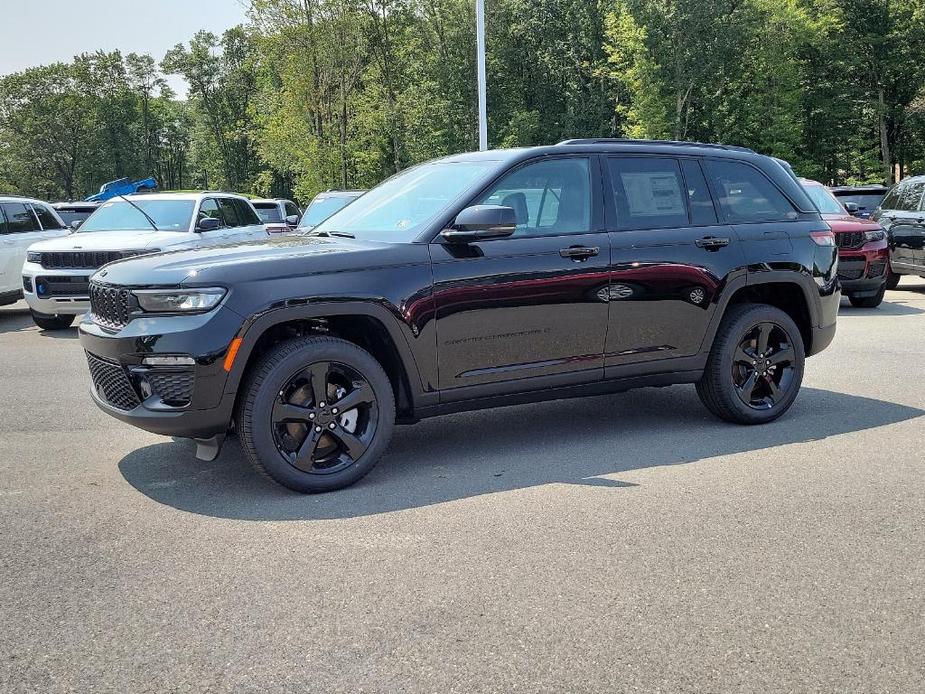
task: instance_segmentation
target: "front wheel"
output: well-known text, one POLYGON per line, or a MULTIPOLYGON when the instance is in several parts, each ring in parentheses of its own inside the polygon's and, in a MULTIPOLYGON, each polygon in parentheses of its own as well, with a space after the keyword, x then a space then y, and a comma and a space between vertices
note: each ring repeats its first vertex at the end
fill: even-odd
POLYGON ((381 366, 369 353, 352 343, 332 337, 312 337, 291 340, 278 344, 249 372, 237 413, 237 429, 244 454, 255 468, 286 487, 301 492, 319 492, 336 490, 356 482, 373 468, 388 445, 395 418, 394 397, 390 381, 381 366))
POLYGON ((744 424, 758 424, 772 421, 786 412, 797 396, 803 377, 805 357, 803 341, 796 324, 786 313, 772 306, 760 304, 733 305, 724 317, 718 331, 704 372, 697 386, 697 392, 705 406, 715 415, 728 421, 744 424))
POLYGON ((74 315, 60 314, 52 315, 39 313, 31 309, 31 315, 34 323, 43 330, 53 331, 66 329, 71 327, 75 317, 74 315))
POLYGON ((849 300, 852 306, 859 308, 875 308, 881 304, 884 298, 886 289, 886 285, 883 285, 875 295, 862 297, 849 295, 849 300))
POLYGON ((895 290, 899 283, 901 275, 894 273, 887 265, 887 276, 885 285, 885 289, 890 290, 895 290))

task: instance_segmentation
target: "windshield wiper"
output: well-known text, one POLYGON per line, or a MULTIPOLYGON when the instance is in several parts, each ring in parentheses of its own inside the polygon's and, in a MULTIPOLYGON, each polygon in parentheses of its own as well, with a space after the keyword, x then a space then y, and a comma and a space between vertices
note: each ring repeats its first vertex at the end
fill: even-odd
POLYGON ((159 231, 158 227, 152 217, 151 217, 139 206, 121 194, 117 196, 129 204, 141 213, 155 231, 159 231))
POLYGON ((356 237, 352 234, 347 232, 337 231, 311 231, 306 234, 308 236, 331 237, 337 237, 354 239, 356 237))

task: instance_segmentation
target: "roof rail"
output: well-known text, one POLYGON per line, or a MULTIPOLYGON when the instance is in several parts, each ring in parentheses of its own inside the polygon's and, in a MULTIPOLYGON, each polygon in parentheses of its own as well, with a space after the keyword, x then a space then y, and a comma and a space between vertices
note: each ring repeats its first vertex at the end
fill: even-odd
POLYGON ((642 139, 626 138, 577 138, 575 139, 570 139, 559 142, 558 145, 612 144, 664 145, 698 147, 755 153, 755 151, 749 148, 739 146, 707 143, 667 140, 642 139))

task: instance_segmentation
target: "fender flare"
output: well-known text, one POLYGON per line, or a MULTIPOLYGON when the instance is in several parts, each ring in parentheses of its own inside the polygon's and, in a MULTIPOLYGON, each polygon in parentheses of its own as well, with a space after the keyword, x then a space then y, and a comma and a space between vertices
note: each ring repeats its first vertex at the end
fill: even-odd
POLYGON ((414 407, 423 388, 420 372, 410 345, 402 331, 400 321, 385 306, 362 301, 326 301, 316 302, 309 301, 294 305, 290 302, 283 306, 274 306, 258 313, 246 320, 235 336, 241 340, 232 368, 227 377, 224 391, 227 396, 236 393, 257 341, 269 329, 276 325, 296 320, 303 320, 333 316, 364 316, 377 321, 385 328, 396 349, 409 385, 409 396, 414 407))

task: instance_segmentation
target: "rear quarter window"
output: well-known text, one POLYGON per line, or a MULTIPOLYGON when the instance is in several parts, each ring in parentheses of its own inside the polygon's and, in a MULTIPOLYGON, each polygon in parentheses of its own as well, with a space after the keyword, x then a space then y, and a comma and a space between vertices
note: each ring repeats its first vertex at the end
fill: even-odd
POLYGON ((798 213, 785 195, 762 173, 750 165, 735 161, 705 160, 705 165, 719 205, 727 221, 733 223, 741 223, 775 221, 791 221, 798 218, 798 213))

